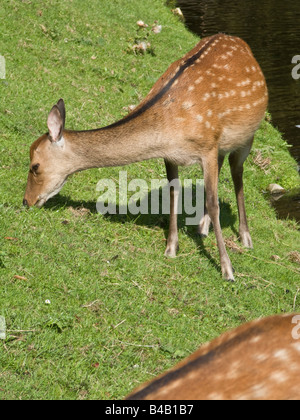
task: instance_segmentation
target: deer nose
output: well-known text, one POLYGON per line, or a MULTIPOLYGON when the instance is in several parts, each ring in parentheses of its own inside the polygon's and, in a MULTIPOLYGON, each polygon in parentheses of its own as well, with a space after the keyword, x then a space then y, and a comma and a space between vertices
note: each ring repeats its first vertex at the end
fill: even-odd
POLYGON ((23 206, 27 206, 28 208, 28 203, 26 199, 24 197, 23 202, 23 206))

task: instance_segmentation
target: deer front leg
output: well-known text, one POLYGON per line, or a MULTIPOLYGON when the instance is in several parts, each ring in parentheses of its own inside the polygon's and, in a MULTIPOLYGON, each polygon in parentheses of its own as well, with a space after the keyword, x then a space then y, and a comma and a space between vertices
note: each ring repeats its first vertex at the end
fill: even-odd
POLYGON ((179 248, 178 243, 178 234, 177 217, 178 207, 179 189, 178 170, 178 166, 171 163, 165 160, 165 164, 166 168, 167 176, 170 186, 170 217, 169 232, 167 241, 167 245, 165 253, 165 256, 175 258, 179 248))

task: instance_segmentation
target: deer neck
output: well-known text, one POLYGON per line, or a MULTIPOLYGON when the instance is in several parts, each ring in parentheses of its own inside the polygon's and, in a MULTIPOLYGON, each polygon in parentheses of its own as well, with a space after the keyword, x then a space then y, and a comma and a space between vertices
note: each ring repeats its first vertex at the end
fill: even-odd
POLYGON ((137 117, 133 116, 106 127, 95 130, 81 131, 73 131, 65 130, 63 135, 65 140, 68 145, 68 153, 72 163, 73 172, 99 167, 121 166, 140 161, 160 157, 164 157, 164 146, 162 142, 161 130, 159 129, 157 121, 149 121, 146 116, 139 116, 137 117))

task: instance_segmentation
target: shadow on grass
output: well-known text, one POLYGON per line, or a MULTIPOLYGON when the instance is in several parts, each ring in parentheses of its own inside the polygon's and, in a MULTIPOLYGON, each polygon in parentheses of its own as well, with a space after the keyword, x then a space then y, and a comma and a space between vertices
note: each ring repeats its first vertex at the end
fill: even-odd
MULTIPOLYGON (((160 205, 158 214, 140 214, 134 215, 128 210, 126 213, 126 208, 122 207, 121 212, 127 214, 120 214, 120 205, 116 205, 116 214, 107 214, 102 216, 109 220, 110 222, 119 224, 130 223, 151 228, 156 227, 163 229, 165 237, 167 240, 169 228, 169 215, 162 212, 162 191, 159 192, 159 201, 160 205)), ((205 239, 200 236, 197 232, 197 226, 186 226, 185 222, 187 217, 192 217, 184 213, 178 215, 178 229, 184 229, 186 234, 194 241, 201 255, 205 256, 215 269, 221 272, 219 262, 214 259, 207 250, 204 243, 205 239)), ((76 201, 62 195, 58 195, 49 200, 44 207, 49 210, 55 210, 62 207, 76 209, 86 209, 92 214, 97 214, 96 201, 76 201)), ((235 223, 237 219, 237 215, 233 214, 230 204, 226 202, 220 201, 220 220, 222 229, 229 226, 237 237, 238 233, 235 227, 235 223)), ((143 203, 147 203, 149 209, 151 209, 151 190, 143 199, 141 202, 137 202, 137 207, 142 207, 143 203)), ((213 230, 211 226, 211 234, 213 234, 213 230)), ((182 193, 185 193, 184 188, 182 193)), ((193 189, 195 188, 193 184, 193 189)))

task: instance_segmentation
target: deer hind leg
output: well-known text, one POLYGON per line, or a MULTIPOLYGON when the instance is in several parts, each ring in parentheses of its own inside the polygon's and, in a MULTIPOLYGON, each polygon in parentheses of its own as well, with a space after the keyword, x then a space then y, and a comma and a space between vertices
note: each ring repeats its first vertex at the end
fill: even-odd
POLYGON ((165 256, 172 257, 176 257, 177 252, 179 248, 178 243, 178 234, 177 217, 178 209, 179 189, 178 166, 171 163, 165 160, 166 171, 168 180, 170 184, 170 217, 169 232, 167 241, 167 245, 165 253, 165 256))
POLYGON ((219 171, 218 166, 217 151, 215 151, 209 155, 211 156, 206 157, 203 161, 204 178, 206 193, 206 205, 208 214, 211 220, 213 225, 219 251, 222 274, 225 279, 233 281, 234 280, 232 264, 226 250, 225 245, 222 234, 219 217, 220 214, 218 198, 218 175, 219 171))
MULTIPOLYGON (((207 211, 207 207, 205 202, 204 209, 204 214, 198 226, 198 234, 203 237, 207 237, 209 233, 209 229, 211 224, 211 219, 207 211)), ((225 156, 219 156, 218 161, 218 169, 219 175, 224 161, 225 156)))
POLYGON ((246 148, 240 149, 234 152, 229 155, 229 160, 233 182, 234 182, 234 185, 238 208, 239 218, 239 233, 241 242, 244 246, 249 248, 253 248, 252 240, 249 231, 246 214, 245 207, 243 187, 243 165, 251 149, 253 138, 250 143, 246 148))

